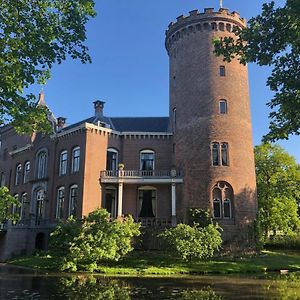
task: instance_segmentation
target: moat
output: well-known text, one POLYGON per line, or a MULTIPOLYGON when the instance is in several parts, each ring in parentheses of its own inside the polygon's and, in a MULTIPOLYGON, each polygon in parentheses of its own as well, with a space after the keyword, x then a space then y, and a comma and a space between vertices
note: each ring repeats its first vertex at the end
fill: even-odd
POLYGON ((0 299, 84 299, 202 299, 218 300, 225 299, 300 299, 300 286, 298 278, 292 274, 287 277, 274 274, 267 276, 239 276, 235 275, 213 276, 193 276, 171 277, 110 277, 98 275, 76 274, 46 273, 2 264, 0 267, 0 299))

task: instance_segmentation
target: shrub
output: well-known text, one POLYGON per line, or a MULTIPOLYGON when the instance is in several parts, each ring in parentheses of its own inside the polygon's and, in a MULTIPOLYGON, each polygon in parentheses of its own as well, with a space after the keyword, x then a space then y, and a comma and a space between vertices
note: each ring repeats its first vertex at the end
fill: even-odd
POLYGON ((51 249, 55 251, 53 246, 57 246, 57 253, 66 255, 61 269, 75 271, 80 269, 90 271, 96 270, 100 263, 106 260, 113 260, 117 261, 128 253, 133 250, 131 241, 134 236, 140 235, 140 224, 135 223, 131 216, 125 217, 122 221, 118 220, 110 220, 110 214, 104 209, 98 209, 91 213, 80 223, 73 220, 68 220, 64 225, 59 224, 51 235, 51 249), (78 224, 80 224, 78 229, 78 224))
POLYGON ((208 258, 213 256, 215 250, 219 250, 222 242, 221 234, 220 232, 222 229, 218 225, 210 224, 205 227, 200 227, 197 223, 193 226, 185 224, 180 224, 175 227, 170 229, 166 229, 160 236, 163 238, 167 245, 169 250, 177 255, 184 260, 187 261, 197 258, 201 259, 208 258))

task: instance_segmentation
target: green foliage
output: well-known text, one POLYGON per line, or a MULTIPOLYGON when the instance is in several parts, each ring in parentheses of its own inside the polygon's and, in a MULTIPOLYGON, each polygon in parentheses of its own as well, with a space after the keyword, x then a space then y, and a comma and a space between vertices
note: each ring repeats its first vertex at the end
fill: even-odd
POLYGON ((209 211, 202 209, 194 208, 189 210, 189 225, 194 226, 199 226, 204 227, 210 225, 208 224, 212 224, 212 220, 211 215, 209 211))
POLYGON ((68 220, 64 225, 59 224, 52 234, 50 241, 52 251, 66 255, 62 266, 62 270, 69 270, 73 271, 80 270, 95 271, 101 262, 108 260, 113 260, 117 261, 128 253, 133 250, 131 242, 133 237, 140 235, 139 228, 141 224, 135 223, 131 216, 125 217, 122 221, 118 220, 110 220, 109 213, 103 209, 98 209, 86 216, 79 226, 77 222, 73 220, 68 220), (60 242, 63 245, 59 246, 60 242), (66 238, 65 242, 62 241, 66 238), (55 248, 57 245, 57 251, 55 248))
POLYGON ((14 222, 18 221, 19 219, 19 214, 15 212, 12 211, 12 206, 16 207, 16 208, 20 206, 20 204, 18 200, 9 194, 9 190, 8 188, 4 186, 5 187, 0 187, 0 223, 4 223, 6 220, 10 220, 14 222))
POLYGON ((214 290, 213 290, 209 287, 207 287, 207 288, 199 290, 195 290, 197 289, 183 291, 180 295, 180 299, 183 300, 200 300, 198 299, 205 300, 220 300, 224 299, 223 297, 216 294, 214 290))
POLYGON ((215 251, 220 249, 222 241, 220 230, 222 229, 218 225, 210 224, 205 227, 200 227, 199 224, 195 224, 195 226, 191 226, 186 224, 178 224, 175 228, 166 229, 160 236, 163 238, 167 245, 167 249, 177 255, 185 261, 189 261, 196 258, 201 259, 212 257, 215 251))
POLYGON ((50 71, 54 63, 60 63, 69 57, 81 60, 82 63, 90 62, 90 57, 84 44, 86 37, 85 27, 90 17, 95 17, 94 0, 47 0, 39 1, 17 0, 1 0, 0 5, 0 121, 0 126, 10 121, 19 133, 30 133, 35 130, 46 132, 50 130, 47 120, 47 109, 36 106, 35 95, 24 95, 24 90, 34 83, 43 84, 50 78, 50 71))
POLYGON ((298 206, 300 203, 300 169, 294 158, 277 145, 267 144, 263 144, 255 147, 255 156, 256 168, 258 203, 259 214, 258 223, 263 240, 266 241, 269 233, 273 232, 275 235, 278 231, 286 235, 290 235, 298 229, 300 225, 298 213, 298 206))
POLYGON ((288 139, 289 134, 300 135, 300 29, 300 5, 299 0, 287 0, 283 7, 276 8, 274 0, 263 5, 261 14, 249 20, 247 28, 235 28, 234 32, 237 38, 227 37, 214 41, 216 55, 224 55, 224 60, 229 62, 236 56, 243 65, 249 62, 256 62, 260 65, 272 66, 273 70, 266 83, 274 93, 274 97, 267 104, 272 110, 269 116, 270 120, 269 132, 264 138, 267 140, 274 141, 280 139, 288 139))

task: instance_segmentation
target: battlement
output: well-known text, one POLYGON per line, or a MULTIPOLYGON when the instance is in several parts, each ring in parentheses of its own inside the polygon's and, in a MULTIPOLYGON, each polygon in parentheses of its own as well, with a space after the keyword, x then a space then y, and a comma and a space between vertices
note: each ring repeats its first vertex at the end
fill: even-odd
POLYGON ((246 27, 246 20, 241 17, 239 13, 235 11, 231 12, 225 8, 220 8, 217 12, 212 8, 205 8, 203 14, 197 10, 190 11, 188 16, 181 15, 177 17, 175 22, 171 22, 168 27, 166 31, 166 47, 168 51, 170 45, 181 37, 192 32, 212 30, 215 31, 219 30, 222 31, 227 31, 231 32, 235 26, 240 27, 246 27))

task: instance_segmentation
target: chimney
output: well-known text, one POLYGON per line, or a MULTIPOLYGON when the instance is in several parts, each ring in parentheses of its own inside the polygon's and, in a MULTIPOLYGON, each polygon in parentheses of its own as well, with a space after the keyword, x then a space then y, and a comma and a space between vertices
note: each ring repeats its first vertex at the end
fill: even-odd
POLYGON ((62 117, 58 117, 57 120, 57 128, 60 129, 64 128, 65 127, 66 119, 67 118, 62 117))
POLYGON ((94 103, 95 115, 97 117, 103 117, 103 110, 105 102, 98 100, 97 100, 92 103, 94 103))

